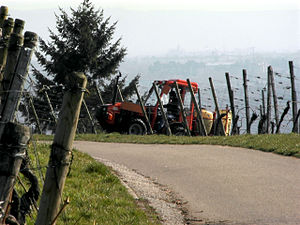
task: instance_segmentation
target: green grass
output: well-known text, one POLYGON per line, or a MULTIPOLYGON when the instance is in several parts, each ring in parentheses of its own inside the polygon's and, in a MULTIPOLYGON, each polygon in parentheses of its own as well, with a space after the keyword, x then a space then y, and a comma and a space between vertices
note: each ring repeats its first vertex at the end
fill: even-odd
MULTIPOLYGON (((98 225, 128 224, 133 225, 143 225, 160 224, 158 217, 150 210, 145 210, 140 207, 144 205, 142 201, 137 202, 132 196, 128 194, 127 189, 122 185, 117 177, 111 173, 109 169, 102 164, 97 162, 88 155, 75 150, 70 174, 67 178, 62 199, 69 197, 70 201, 63 213, 59 218, 57 224, 66 224, 71 225, 75 224, 86 225, 91 225, 95 220, 98 225)), ((31 165, 32 169, 39 178, 41 184, 41 178, 37 169, 37 163, 35 155, 37 154, 42 168, 42 172, 45 173, 50 151, 50 146, 46 144, 38 144, 36 148, 33 144, 29 149, 29 153, 31 160, 31 165), (36 154, 33 153, 37 149, 36 154)), ((36 211, 31 218, 28 217, 27 225, 33 225, 36 217, 36 211)), ((22 190, 18 184, 18 190, 22 190)))
MULTIPOLYGON (((268 152, 272 152, 283 155, 288 156, 292 156, 300 158, 300 135, 292 133, 290 134, 278 134, 252 135, 222 136, 200 137, 173 136, 157 135, 146 135, 142 136, 128 135, 122 135, 118 133, 105 134, 105 133, 96 134, 82 134, 76 135, 76 140, 86 141, 105 142, 133 143, 142 144, 201 144, 222 145, 240 147, 254 149, 263 151, 268 152)), ((54 136, 37 135, 36 138, 40 140, 52 140, 54 136)))

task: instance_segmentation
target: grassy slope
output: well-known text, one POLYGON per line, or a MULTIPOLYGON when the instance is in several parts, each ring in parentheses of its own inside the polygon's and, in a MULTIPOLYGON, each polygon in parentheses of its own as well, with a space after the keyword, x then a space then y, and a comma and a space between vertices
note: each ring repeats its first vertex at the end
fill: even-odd
MULTIPOLYGON (((70 198, 70 203, 66 208, 63 214, 60 216, 57 224, 70 224, 91 225, 95 220, 98 225, 126 224, 137 225, 161 224, 156 216, 148 210, 147 213, 139 207, 137 203, 128 193, 125 187, 121 185, 121 184, 117 177, 112 174, 108 168, 92 159, 92 157, 74 150, 74 157, 69 177, 67 178, 66 185, 64 190, 63 199, 70 198)), ((33 150, 38 149, 37 153, 43 173, 45 173, 50 150, 50 146, 46 144, 38 144, 37 148, 34 145, 29 148, 29 153, 31 158, 32 170, 33 170, 37 169, 36 158, 33 150)), ((32 219, 28 218, 28 225, 34 224, 35 212, 32 219)), ((41 181, 41 177, 37 170, 35 173, 41 181)), ((18 187, 21 193, 23 189, 19 187, 18 187)))

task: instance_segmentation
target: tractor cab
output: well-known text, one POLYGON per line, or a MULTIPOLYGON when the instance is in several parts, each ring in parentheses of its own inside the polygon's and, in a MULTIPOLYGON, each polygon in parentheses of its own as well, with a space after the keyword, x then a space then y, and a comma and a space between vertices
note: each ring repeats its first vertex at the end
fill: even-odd
MULTIPOLYGON (((175 87, 175 83, 177 83, 185 112, 187 116, 188 125, 191 131, 193 125, 194 105, 191 98, 191 94, 189 91, 187 82, 183 80, 166 80, 162 81, 154 81, 154 83, 158 89, 159 96, 165 112, 171 128, 176 125, 176 129, 183 129, 184 125, 178 125, 183 123, 183 119, 179 103, 180 105, 179 99, 176 93, 175 87)), ((152 128, 155 130, 163 132, 161 129, 163 129, 165 124, 162 118, 162 114, 160 111, 159 103, 153 86, 149 91, 147 96, 145 100, 145 105, 152 128)), ((194 93, 196 93, 198 89, 198 84, 193 82, 191 83, 194 93)))

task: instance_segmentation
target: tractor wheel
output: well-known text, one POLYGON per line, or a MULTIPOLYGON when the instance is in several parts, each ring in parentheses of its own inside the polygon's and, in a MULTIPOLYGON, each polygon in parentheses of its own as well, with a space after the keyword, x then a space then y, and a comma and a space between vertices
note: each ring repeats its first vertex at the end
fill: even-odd
POLYGON ((142 135, 146 134, 147 129, 145 123, 140 119, 135 119, 133 120, 132 120, 129 126, 128 130, 128 134, 135 135, 142 135))
POLYGON ((172 134, 176 136, 185 136, 186 134, 186 133, 185 129, 181 123, 173 123, 175 124, 171 124, 170 126, 172 134))

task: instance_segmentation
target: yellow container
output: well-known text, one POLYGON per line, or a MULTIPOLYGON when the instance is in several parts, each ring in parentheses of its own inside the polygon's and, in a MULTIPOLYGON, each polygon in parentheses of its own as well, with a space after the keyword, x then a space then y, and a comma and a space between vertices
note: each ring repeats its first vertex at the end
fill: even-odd
POLYGON ((230 110, 226 110, 227 109, 223 110, 220 110, 220 111, 221 116, 223 114, 227 114, 223 117, 222 118, 222 123, 224 127, 225 134, 226 136, 230 135, 231 128, 232 118, 232 112, 230 110))
POLYGON ((201 110, 202 114, 202 117, 204 121, 204 124, 206 128, 207 133, 209 134, 212 128, 213 123, 214 119, 213 113, 205 109, 203 109, 201 110))

